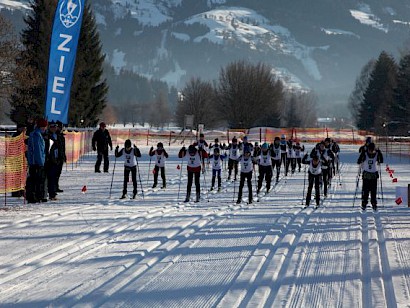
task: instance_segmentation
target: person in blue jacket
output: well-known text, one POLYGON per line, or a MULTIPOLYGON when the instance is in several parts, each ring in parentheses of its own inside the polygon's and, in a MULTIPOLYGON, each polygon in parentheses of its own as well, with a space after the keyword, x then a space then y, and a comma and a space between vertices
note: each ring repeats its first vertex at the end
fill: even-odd
POLYGON ((43 119, 38 119, 36 127, 32 133, 31 131, 28 141, 27 158, 29 169, 26 186, 26 197, 28 203, 47 202, 47 200, 44 196, 44 191, 45 179, 46 177, 44 167, 46 158, 45 149, 45 143, 43 135, 48 125, 47 120, 43 119))

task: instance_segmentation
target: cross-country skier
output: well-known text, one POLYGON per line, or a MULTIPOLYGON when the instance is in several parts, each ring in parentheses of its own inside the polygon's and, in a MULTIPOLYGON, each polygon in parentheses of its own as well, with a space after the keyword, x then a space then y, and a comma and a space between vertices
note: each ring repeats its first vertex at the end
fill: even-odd
POLYGON ((334 154, 335 158, 335 160, 333 166, 333 174, 336 174, 336 172, 339 172, 339 158, 340 148, 337 142, 332 139, 331 142, 331 149, 334 154))
POLYGON ((191 189, 194 178, 196 190, 196 202, 199 202, 200 198, 200 184, 201 164, 202 166, 201 158, 207 158, 208 156, 207 152, 202 148, 201 150, 197 150, 197 149, 194 145, 190 145, 187 151, 185 147, 181 148, 178 155, 179 158, 186 158, 187 162, 188 181, 187 186, 186 198, 184 202, 189 202, 191 193, 191 189))
POLYGON ((362 210, 365 211, 368 203, 369 192, 371 196, 370 202, 374 211, 378 210, 377 209, 377 197, 376 199, 377 191, 377 181, 379 177, 379 173, 377 169, 377 165, 383 163, 383 156, 380 150, 375 148, 375 144, 371 142, 368 145, 366 151, 362 151, 359 157, 357 162, 361 167, 363 171, 362 174, 363 183, 362 184, 362 210))
POLYGON ((200 133, 199 138, 196 142, 192 143, 194 147, 198 147, 199 152, 198 152, 200 156, 201 155, 202 167, 202 171, 204 174, 205 170, 205 158, 207 158, 202 155, 202 151, 206 152, 207 154, 208 150, 208 144, 206 141, 203 133, 200 133))
POLYGON ((330 163, 334 158, 333 152, 328 149, 325 148, 325 143, 326 142, 322 141, 319 146, 319 149, 314 148, 311 153, 311 157, 318 156, 321 161, 321 166, 323 179, 324 195, 326 197, 327 197, 327 193, 329 182, 330 163))
POLYGON ((218 191, 222 190, 221 189, 221 173, 223 160, 224 160, 226 156, 222 154, 220 154, 220 148, 217 147, 213 149, 213 153, 209 158, 210 163, 211 161, 212 169, 212 179, 211 186, 210 190, 213 191, 214 189, 215 181, 217 176, 218 182, 218 191))
POLYGON ((261 147, 258 142, 255 142, 255 144, 252 156, 255 158, 259 156, 261 153, 261 147))
POLYGON ((123 191, 122 195, 120 199, 124 199, 127 198, 127 185, 129 180, 129 176, 130 172, 133 184, 133 199, 135 199, 137 192, 137 181, 136 177, 137 167, 137 162, 136 157, 141 157, 140 150, 136 146, 132 147, 131 140, 127 139, 124 144, 124 148, 120 150, 118 144, 115 150, 115 157, 119 158, 123 156, 124 158, 124 172, 123 191))
POLYGON ((283 133, 281 136, 280 142, 281 152, 281 164, 283 164, 285 171, 285 175, 286 177, 288 172, 287 165, 287 146, 286 137, 283 133))
POLYGON ((228 145, 228 180, 230 180, 232 171, 234 168, 234 180, 238 179, 237 178, 238 170, 238 160, 240 156, 240 151, 237 138, 233 136, 232 141, 232 143, 228 145))
POLYGON ((294 153, 296 160, 296 161, 298 168, 298 172, 302 171, 301 170, 301 162, 304 155, 305 148, 302 144, 301 146, 299 141, 297 141, 295 145, 293 147, 294 153))
POLYGON ((280 139, 279 137, 275 137, 273 144, 271 144, 272 154, 272 160, 273 168, 276 168, 276 183, 280 182, 279 181, 279 179, 281 164, 281 152, 280 139))
POLYGON ((242 139, 242 143, 240 145, 240 149, 242 150, 242 154, 244 154, 246 149, 250 149, 249 150, 252 154, 254 147, 248 140, 248 137, 246 136, 245 135, 242 139))
POLYGON ((291 167, 291 173, 294 174, 296 167, 296 158, 293 146, 293 140, 291 139, 290 138, 287 142, 287 155, 286 168, 286 172, 284 173, 288 174, 289 170, 289 167, 291 167))
POLYGON ((372 139, 369 135, 367 138, 366 136, 365 144, 360 147, 359 149, 359 153, 361 153, 367 151, 368 146, 372 141, 372 139))
POLYGON ((305 207, 308 207, 310 204, 313 185, 315 186, 315 196, 316 206, 319 206, 320 202, 320 180, 322 173, 322 164, 319 157, 316 153, 312 154, 309 159, 307 152, 302 159, 302 163, 309 165, 308 170, 308 187, 307 191, 305 207))
POLYGON ((272 177, 272 157, 273 155, 271 147, 270 149, 267 143, 263 143, 261 147, 261 151, 260 155, 256 158, 256 161, 259 167, 259 174, 257 192, 258 195, 261 189, 263 180, 265 179, 266 183, 266 192, 267 194, 270 190, 272 177))
POLYGON ((161 172, 161 176, 163 184, 162 185, 161 189, 165 189, 166 187, 165 166, 165 162, 168 157, 168 154, 164 148, 162 142, 157 143, 157 148, 155 151, 153 147, 150 148, 149 156, 155 156, 154 178, 154 182, 152 188, 154 188, 157 186, 158 174, 160 170, 161 172))
POLYGON ((245 178, 247 181, 248 189, 249 203, 250 205, 253 201, 252 194, 252 182, 253 166, 254 162, 251 156, 251 150, 249 147, 245 147, 244 152, 244 154, 239 157, 239 162, 241 166, 240 181, 237 204, 241 203, 242 199, 242 193, 245 181, 245 178))

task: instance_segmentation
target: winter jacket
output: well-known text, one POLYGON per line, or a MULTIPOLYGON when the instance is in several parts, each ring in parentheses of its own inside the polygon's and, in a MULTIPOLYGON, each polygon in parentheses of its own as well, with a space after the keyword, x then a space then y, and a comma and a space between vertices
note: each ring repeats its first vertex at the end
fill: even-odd
POLYGON ((98 151, 99 152, 103 152, 108 151, 108 147, 110 147, 112 151, 112 139, 111 141, 110 133, 106 130, 98 129, 94 134, 92 140, 92 145, 93 149, 98 151))
POLYGON ((40 166, 44 166, 46 157, 45 150, 45 142, 41 132, 41 128, 36 128, 30 135, 29 139, 28 140, 28 147, 27 158, 29 166, 33 166, 35 165, 40 166))

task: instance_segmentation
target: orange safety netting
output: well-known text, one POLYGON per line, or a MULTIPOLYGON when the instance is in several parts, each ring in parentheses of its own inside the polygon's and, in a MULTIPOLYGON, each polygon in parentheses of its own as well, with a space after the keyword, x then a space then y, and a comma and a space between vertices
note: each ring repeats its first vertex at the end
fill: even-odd
POLYGON ((25 138, 25 134, 20 134, 18 137, 0 136, 0 193, 14 192, 22 190, 25 188, 27 169, 27 163, 25 155, 25 151, 26 147, 24 142, 25 138))
POLYGON ((65 138, 66 144, 66 151, 67 163, 74 163, 78 161, 81 157, 81 156, 90 151, 91 145, 92 132, 85 131, 83 132, 64 131, 65 138))

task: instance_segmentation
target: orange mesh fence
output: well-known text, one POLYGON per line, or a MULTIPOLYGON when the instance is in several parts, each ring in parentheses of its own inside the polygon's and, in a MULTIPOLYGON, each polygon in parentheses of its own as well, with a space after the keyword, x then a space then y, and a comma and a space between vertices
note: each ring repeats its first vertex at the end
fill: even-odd
POLYGON ((76 163, 81 157, 83 155, 90 151, 91 149, 92 132, 88 131, 77 132, 69 131, 64 131, 65 138, 66 144, 66 151, 67 163, 76 163))
POLYGON ((25 187, 27 171, 27 163, 25 155, 25 134, 20 134, 18 137, 0 136, 0 193, 16 192, 24 189, 25 187))
MULTIPOLYGON (((324 138, 329 137, 341 144, 362 144, 369 135, 366 131, 362 131, 349 129, 313 128, 283 128, 258 127, 249 129, 229 129, 225 131, 215 130, 207 130, 205 133, 205 138, 208 142, 213 142, 216 137, 222 143, 230 143, 233 137, 241 138, 246 135, 251 142, 272 142, 276 136, 281 137, 281 135, 285 135, 287 139, 293 138, 305 142, 321 142, 324 138)), ((122 145, 126 139, 130 139, 134 143, 138 145, 150 145, 156 142, 161 141, 168 145, 173 144, 183 143, 187 144, 197 139, 197 131, 186 131, 180 132, 167 130, 159 131, 147 129, 135 128, 128 129, 116 128, 109 128, 112 139, 114 145, 122 145)))

